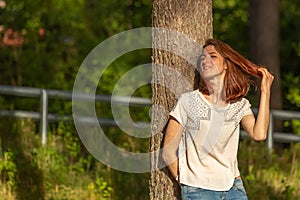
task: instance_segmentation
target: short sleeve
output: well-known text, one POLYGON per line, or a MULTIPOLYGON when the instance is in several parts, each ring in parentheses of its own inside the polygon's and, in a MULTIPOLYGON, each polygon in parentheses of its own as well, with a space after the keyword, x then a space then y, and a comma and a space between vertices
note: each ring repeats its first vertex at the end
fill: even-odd
POLYGON ((244 99, 245 105, 244 103, 243 112, 243 117, 247 115, 253 115, 253 111, 252 111, 250 102, 246 99, 244 99))
POLYGON ((185 95, 181 95, 176 104, 173 108, 170 113, 170 116, 174 117, 183 127, 186 125, 188 113, 188 107, 187 100, 185 95))

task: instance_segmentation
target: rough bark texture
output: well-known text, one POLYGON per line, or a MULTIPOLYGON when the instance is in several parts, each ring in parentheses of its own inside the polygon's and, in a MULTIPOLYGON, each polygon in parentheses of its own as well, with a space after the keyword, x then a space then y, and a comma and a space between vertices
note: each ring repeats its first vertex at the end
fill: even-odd
MULTIPOLYGON (((165 200, 180 199, 180 189, 177 184, 172 178, 166 166, 160 170, 159 163, 163 162, 161 158, 161 152, 157 151, 161 148, 164 135, 164 130, 168 120, 168 115, 175 103, 179 94, 192 90, 194 84, 195 68, 186 60, 170 51, 159 50, 157 47, 166 45, 166 36, 162 37, 158 34, 153 34, 153 70, 152 93, 153 93, 152 102, 154 106, 152 106, 152 134, 150 151, 154 152, 151 157, 151 166, 152 170, 150 184, 150 200, 165 200), (180 76, 174 76, 174 73, 170 73, 162 67, 154 67, 159 64, 166 66, 179 72, 180 76), (190 84, 182 84, 182 76, 186 78, 190 84)), ((212 0, 153 0, 152 23, 152 27, 160 27, 177 31, 186 35, 202 45, 206 39, 212 37, 212 0)), ((195 52, 191 51, 192 56, 198 56, 200 52, 195 52)), ((186 52, 191 49, 186 45, 186 52)))
POLYGON ((276 109, 282 109, 282 102, 280 70, 279 47, 279 0, 249 0, 249 17, 250 39, 250 46, 251 56, 253 61, 258 64, 266 65, 273 74, 274 74, 275 78, 272 88, 271 108, 276 109))

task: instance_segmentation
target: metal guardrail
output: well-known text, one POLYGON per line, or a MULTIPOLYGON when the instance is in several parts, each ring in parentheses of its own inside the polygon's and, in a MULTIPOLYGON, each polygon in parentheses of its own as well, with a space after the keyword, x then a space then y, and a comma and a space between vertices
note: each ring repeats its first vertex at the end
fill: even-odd
MULTIPOLYGON (((270 153, 272 151, 274 144, 275 140, 277 142, 283 143, 300 142, 300 135, 298 135, 294 133, 280 132, 276 132, 274 129, 274 124, 276 119, 279 120, 300 120, 300 112, 295 111, 281 110, 274 110, 274 109, 270 111, 270 123, 268 131, 268 135, 266 141, 266 145, 270 153)), ((240 135, 244 138, 250 139, 250 138, 246 132, 242 130, 240 135)), ((254 114, 257 114, 258 110, 257 108, 253 108, 254 114)))
MULTIPOLYGON (((103 95, 81 94, 77 94, 73 96, 72 92, 68 91, 55 90, 51 90, 29 87, 19 87, 3 85, 0 85, 0 94, 4 95, 26 97, 40 98, 40 111, 38 112, 27 111, 13 110, 0 110, 0 117, 9 116, 19 118, 28 118, 39 121, 39 132, 41 135, 41 141, 44 146, 47 142, 47 131, 49 122, 64 121, 70 121, 74 118, 70 115, 66 115, 62 116, 56 114, 48 113, 48 102, 50 98, 59 98, 65 100, 72 100, 72 98, 79 100, 90 100, 94 97, 96 102, 109 102, 119 104, 129 105, 136 106, 151 106, 151 100, 146 98, 134 97, 118 96, 114 96, 112 99, 110 95, 103 95)), ((101 123, 102 125, 109 126, 115 126, 117 125, 115 121, 111 119, 107 119, 99 118, 97 122, 101 123)), ((90 121, 91 119, 87 117, 83 120, 90 121)))
MULTIPOLYGON (((73 117, 69 115, 62 116, 56 114, 48 113, 48 104, 49 98, 59 98, 65 100, 72 100, 72 92, 67 91, 55 90, 51 90, 29 87, 19 87, 0 85, 0 95, 5 95, 27 97, 40 98, 40 112, 24 111, 20 111, 16 110, 12 111, 6 110, 0 110, 0 116, 10 116, 20 118, 30 118, 35 120, 39 120, 39 129, 41 136, 42 144, 46 145, 47 139, 47 130, 49 122, 62 121, 68 121, 73 120, 73 117)), ((300 112, 293 111, 279 110, 271 110, 270 115, 270 126, 268 132, 268 136, 266 142, 267 148, 271 151, 273 148, 274 141, 283 142, 283 143, 300 142, 300 136, 293 133, 274 132, 274 119, 287 120, 300 120, 300 112)), ((109 102, 119 104, 131 105, 136 106, 151 106, 151 100, 146 98, 118 96, 113 98, 109 95, 101 95, 82 94, 74 96, 76 99, 85 100, 89 100, 94 97, 96 102, 109 102)), ((103 125, 110 126, 117 126, 116 122, 112 119, 100 119, 99 117, 98 121, 103 125)), ((241 135, 242 138, 249 138, 246 133, 242 130, 241 135)), ((88 121, 91 120, 87 118, 84 120, 88 121)), ((256 111, 254 108, 254 112, 256 111)))

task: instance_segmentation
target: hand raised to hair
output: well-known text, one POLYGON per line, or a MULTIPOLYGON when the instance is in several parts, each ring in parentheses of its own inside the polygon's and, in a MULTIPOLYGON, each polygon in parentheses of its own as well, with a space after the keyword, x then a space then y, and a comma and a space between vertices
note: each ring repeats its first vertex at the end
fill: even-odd
POLYGON ((274 79, 274 76, 266 69, 268 68, 261 67, 263 68, 259 68, 258 70, 262 77, 260 89, 261 89, 261 92, 267 92, 269 93, 271 89, 272 84, 274 79))

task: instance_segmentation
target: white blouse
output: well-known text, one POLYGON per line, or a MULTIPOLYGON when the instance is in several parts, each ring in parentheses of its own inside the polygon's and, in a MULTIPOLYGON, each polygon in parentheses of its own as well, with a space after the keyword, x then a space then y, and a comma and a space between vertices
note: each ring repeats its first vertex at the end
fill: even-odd
POLYGON ((244 98, 234 103, 229 104, 225 107, 213 107, 198 89, 194 91, 182 94, 177 103, 170 114, 173 117, 185 128, 179 146, 178 154, 179 162, 179 182, 186 185, 218 191, 224 191, 228 190, 232 187, 235 177, 240 175, 238 168, 237 155, 240 131, 240 122, 243 117, 252 113, 251 106, 248 100, 244 98))

